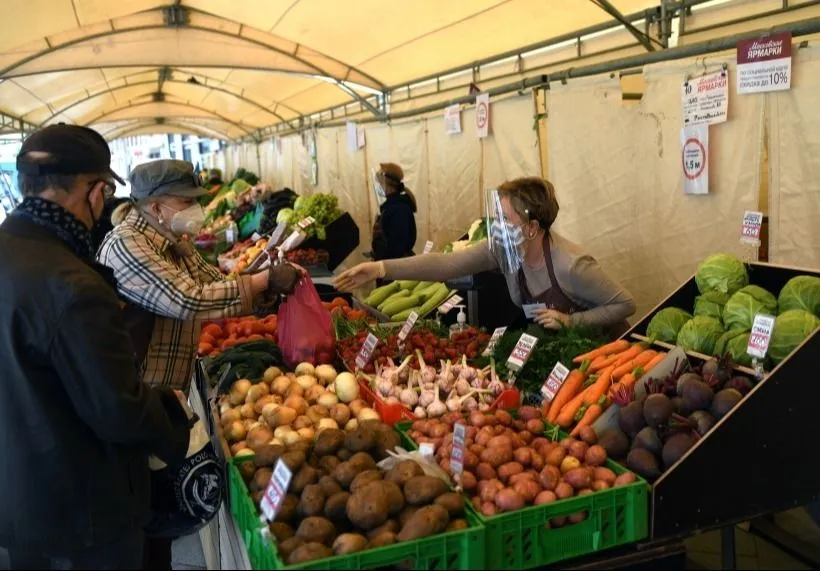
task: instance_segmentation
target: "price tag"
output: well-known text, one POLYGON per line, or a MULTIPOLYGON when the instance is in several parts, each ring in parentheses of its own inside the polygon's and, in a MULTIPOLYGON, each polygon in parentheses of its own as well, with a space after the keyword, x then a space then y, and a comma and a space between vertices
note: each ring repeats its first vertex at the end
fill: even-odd
POLYGON ((260 504, 263 513, 268 521, 273 521, 280 507, 288 489, 292 476, 292 472, 280 458, 277 463, 260 504))
POLYGON ((303 242, 306 236, 300 230, 294 230, 285 240, 282 244, 280 249, 286 252, 296 248, 303 242))
POLYGON ((765 358, 773 329, 775 320, 774 316, 763 314, 757 314, 754 320, 747 347, 747 353, 752 356, 759 358, 765 358))
POLYGON ((272 234, 268 243, 268 249, 271 249, 275 246, 279 244, 283 237, 288 225, 284 222, 278 224, 272 234))
POLYGON ((453 444, 450 462, 454 475, 460 475, 463 471, 464 454, 466 435, 466 426, 462 423, 458 423, 454 425, 453 444))
POLYGON ((463 299, 462 297, 456 294, 454 295, 440 306, 438 309, 439 313, 446 314, 454 307, 460 303, 463 299))
POLYGON ((526 333, 521 335, 517 343, 508 359, 507 364, 508 369, 517 372, 523 368, 537 342, 537 338, 526 333))
POLYGON ((226 242, 229 244, 234 244, 236 240, 234 229, 232 225, 226 229, 225 234, 226 242))
POLYGON ((297 223, 298 227, 303 230, 307 229, 309 227, 315 223, 315 219, 309 216, 297 223))
POLYGON ((425 246, 423 252, 425 254, 427 254, 431 252, 433 248, 434 244, 434 242, 429 240, 425 243, 425 246))
POLYGON ((259 241, 262 237, 258 232, 254 232, 251 237, 251 239, 254 243, 255 242, 259 241))
POLYGON ((542 386, 541 391, 547 401, 551 401, 556 395, 566 379, 570 372, 568 368, 560 362, 558 361, 542 386))
POLYGON ((398 335, 398 342, 403 343, 409 334, 409 333, 419 317, 416 312, 411 312, 403 326, 398 335))
POLYGON ((534 304, 524 304, 522 307, 523 310, 527 319, 534 319, 536 315, 536 312, 542 309, 546 309, 546 304, 542 303, 538 303, 534 304))
POLYGON ((435 448, 434 444, 429 442, 420 443, 419 450, 423 457, 428 458, 432 458, 435 452, 435 448))
POLYGON ((742 226, 740 240, 741 242, 755 246, 760 246, 760 236, 763 219, 763 216, 762 212, 752 211, 745 211, 742 226))
POLYGON ((489 341, 487 346, 482 354, 483 356, 487 356, 491 355, 496 345, 506 331, 508 327, 500 327, 495 329, 489 341))
POLYGON ((356 367, 359 369, 363 369, 370 361, 372 354, 378 343, 378 339, 373 333, 369 333, 355 361, 356 367))

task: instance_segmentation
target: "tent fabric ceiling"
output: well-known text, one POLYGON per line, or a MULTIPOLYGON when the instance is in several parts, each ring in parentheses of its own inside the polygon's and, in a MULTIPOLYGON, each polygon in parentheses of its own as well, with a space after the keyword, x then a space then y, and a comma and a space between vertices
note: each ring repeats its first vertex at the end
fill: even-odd
MULTIPOLYGON (((177 0, 186 21, 175 24, 170 0, 13 0, 3 7, 7 25, 0 39, 0 110, 39 126, 61 121, 98 127, 105 123, 109 138, 162 126, 202 134, 198 126, 219 137, 238 138, 260 128, 299 118, 434 73, 548 39, 612 19, 590 0, 477 0, 443 3, 437 0, 415 0, 411 2, 305 0, 177 0)), ((658 0, 613 0, 613 4, 624 14, 658 6, 658 0)))

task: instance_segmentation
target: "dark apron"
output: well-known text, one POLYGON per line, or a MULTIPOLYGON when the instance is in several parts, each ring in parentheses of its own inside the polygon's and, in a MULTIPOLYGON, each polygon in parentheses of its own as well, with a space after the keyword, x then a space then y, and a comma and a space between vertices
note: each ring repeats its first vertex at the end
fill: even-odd
MULTIPOLYGON (((540 303, 551 309, 570 315, 576 312, 583 311, 587 308, 571 299, 561 288, 555 274, 551 253, 551 249, 549 236, 545 233, 543 246, 545 263, 552 286, 537 296, 533 296, 527 286, 523 267, 519 268, 517 276, 517 282, 522 305, 540 303)), ((604 327, 604 331, 613 339, 619 338, 630 329, 626 320, 604 327)))

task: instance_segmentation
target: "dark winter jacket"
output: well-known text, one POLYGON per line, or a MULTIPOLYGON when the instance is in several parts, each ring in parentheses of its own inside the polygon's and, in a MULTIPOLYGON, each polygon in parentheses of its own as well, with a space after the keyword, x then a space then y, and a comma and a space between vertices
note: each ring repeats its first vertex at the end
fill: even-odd
POLYGON ((373 234, 372 249, 374 260, 382 260, 408 257, 414 255, 413 250, 417 237, 415 218, 416 207, 411 198, 403 192, 390 194, 380 208, 380 215, 376 221, 373 234))
POLYGON ((184 459, 188 444, 188 421, 172 390, 152 389, 138 380, 132 347, 121 316, 118 298, 102 268, 80 256, 49 228, 14 213, 0 225, 0 360, 3 364, 0 385, 0 546, 58 556, 109 543, 143 527, 150 519, 150 486, 148 456, 152 453, 174 466, 184 459))

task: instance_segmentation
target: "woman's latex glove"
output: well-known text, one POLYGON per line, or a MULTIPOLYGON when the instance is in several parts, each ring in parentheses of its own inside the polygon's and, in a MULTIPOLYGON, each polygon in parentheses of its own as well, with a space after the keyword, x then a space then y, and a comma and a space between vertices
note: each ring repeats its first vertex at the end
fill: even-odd
POLYGON ((358 265, 344 272, 335 278, 333 284, 336 289, 345 292, 351 292, 356 289, 373 282, 385 276, 385 270, 383 262, 367 262, 358 265))

